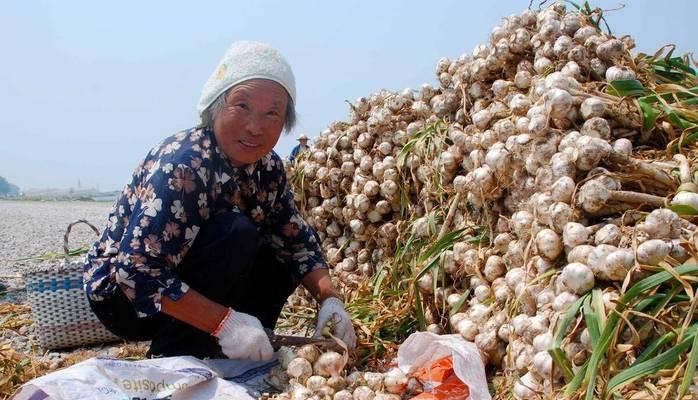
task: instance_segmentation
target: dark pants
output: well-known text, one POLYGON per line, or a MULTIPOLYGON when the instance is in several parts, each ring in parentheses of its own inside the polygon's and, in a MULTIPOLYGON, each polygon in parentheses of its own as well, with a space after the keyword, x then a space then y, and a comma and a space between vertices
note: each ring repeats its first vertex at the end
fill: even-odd
MULTIPOLYGON (((234 309, 257 317, 265 328, 273 329, 288 297, 295 289, 299 283, 287 266, 277 261, 271 248, 259 245, 255 224, 246 216, 232 212, 215 216, 201 229, 192 248, 177 269, 182 281, 209 299, 234 309)), ((121 291, 117 290, 113 297, 100 301, 90 301, 91 308, 103 324, 112 332, 123 339, 139 341, 152 340, 149 356, 161 356, 191 355, 200 358, 225 358, 215 338, 209 334, 162 313, 139 319, 131 303, 121 291)))

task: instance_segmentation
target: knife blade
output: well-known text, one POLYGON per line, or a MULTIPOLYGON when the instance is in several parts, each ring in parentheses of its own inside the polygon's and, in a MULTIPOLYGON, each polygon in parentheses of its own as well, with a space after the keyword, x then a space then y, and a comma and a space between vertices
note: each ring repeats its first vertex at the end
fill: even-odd
POLYGON ((319 338, 285 335, 278 335, 274 334, 270 339, 272 346, 275 350, 283 346, 302 346, 307 344, 311 344, 327 348, 339 348, 337 342, 332 339, 324 338, 319 338))

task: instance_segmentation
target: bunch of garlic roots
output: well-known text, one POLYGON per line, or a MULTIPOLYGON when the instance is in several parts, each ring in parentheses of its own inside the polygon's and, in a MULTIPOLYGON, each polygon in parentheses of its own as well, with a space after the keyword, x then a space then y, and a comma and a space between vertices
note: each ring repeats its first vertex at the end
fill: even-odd
MULTIPOLYGON (((448 276, 441 281, 426 273, 417 282, 427 305, 430 330, 455 332, 478 346, 485 361, 518 378, 513 391, 518 399, 553 393, 562 378, 549 353, 556 323, 568 307, 593 288, 602 288, 605 307, 612 310, 621 290, 644 276, 644 269, 665 262, 675 266, 689 259, 695 226, 667 207, 682 204, 698 209, 694 167, 690 156, 646 157, 646 151, 662 141, 643 131, 642 120, 635 104, 602 91, 610 81, 642 78, 629 52, 635 45, 629 36, 618 38, 602 32, 583 15, 556 4, 539 12, 530 10, 508 17, 491 32, 490 41, 453 60, 442 58, 435 67, 439 88, 425 83, 417 92, 408 89, 398 93, 385 90, 351 104, 349 121, 333 122, 315 141, 308 155, 287 168, 299 203, 309 223, 316 229, 333 273, 349 294, 359 295, 377 269, 392 262, 398 243, 410 237, 435 242, 446 231, 480 225, 489 235, 489 241, 460 240, 444 253, 440 265, 448 276), (461 308, 451 315, 434 301, 461 308)), ((564 342, 564 352, 575 368, 581 366, 590 354, 589 334, 582 323, 564 342)), ((322 375, 310 377, 314 370, 306 363, 301 374, 307 387, 331 388, 337 400, 348 383, 322 375)), ((353 399, 364 398, 356 390, 377 391, 379 383, 356 386, 353 399)))

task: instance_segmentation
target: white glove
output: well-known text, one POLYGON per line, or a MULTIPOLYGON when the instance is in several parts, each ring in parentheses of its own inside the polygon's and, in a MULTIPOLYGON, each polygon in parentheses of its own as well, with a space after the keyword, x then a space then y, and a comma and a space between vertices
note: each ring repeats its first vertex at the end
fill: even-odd
POLYGON ((218 342, 224 354, 231 359, 249 359, 254 361, 269 360, 273 357, 273 349, 269 339, 263 327, 258 319, 251 315, 236 311, 232 310, 225 320, 221 322, 221 328, 214 336, 218 338, 218 342))
POLYGON ((322 302, 318 315, 318 321, 314 337, 318 337, 322 336, 322 330, 330 320, 334 328, 332 334, 336 336, 340 339, 352 350, 356 345, 356 335, 350 318, 344 308, 342 301, 335 297, 329 297, 322 302))

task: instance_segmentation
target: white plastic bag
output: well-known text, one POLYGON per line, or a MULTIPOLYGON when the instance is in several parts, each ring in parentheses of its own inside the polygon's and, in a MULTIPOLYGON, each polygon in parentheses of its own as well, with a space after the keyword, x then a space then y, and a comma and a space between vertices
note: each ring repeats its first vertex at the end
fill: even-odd
POLYGON ((200 400, 219 399, 253 400, 259 396, 246 383, 259 384, 266 374, 278 361, 256 362, 232 360, 218 360, 213 369, 204 361, 187 356, 136 361, 129 361, 107 358, 92 358, 65 369, 34 379, 23 386, 14 396, 13 400, 66 400, 80 399, 103 400, 129 399, 133 400, 182 399, 200 400), (221 368, 233 371, 235 375, 230 377, 233 381, 224 380, 218 372, 221 368))
POLYGON ((438 360, 449 356, 453 356, 453 369, 457 377, 469 387, 471 400, 492 400, 488 389, 484 366, 478 349, 474 344, 465 340, 459 335, 438 335, 427 332, 420 332, 410 335, 398 350, 398 366, 404 373, 409 374, 422 367, 427 366, 438 360))

